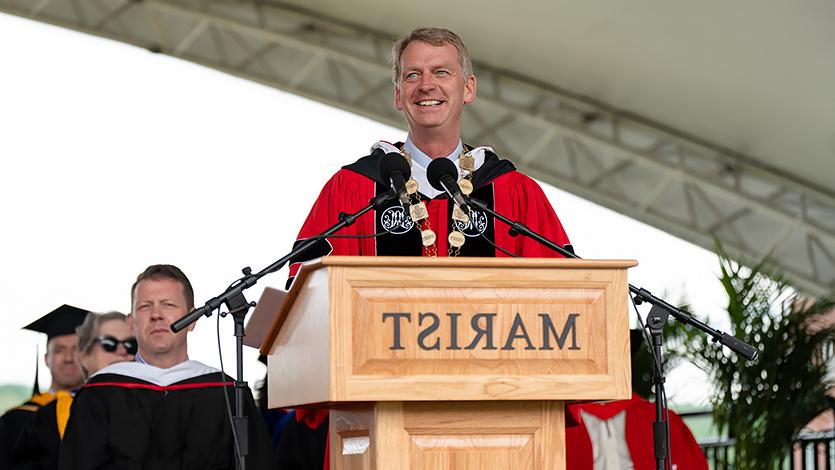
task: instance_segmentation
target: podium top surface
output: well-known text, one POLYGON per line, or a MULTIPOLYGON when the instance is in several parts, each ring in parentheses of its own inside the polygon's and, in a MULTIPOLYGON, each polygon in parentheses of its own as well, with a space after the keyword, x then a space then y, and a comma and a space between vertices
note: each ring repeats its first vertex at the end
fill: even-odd
POLYGON ((388 256, 375 257, 371 256, 329 256, 307 262, 304 269, 310 270, 325 266, 358 266, 381 267, 472 267, 495 268, 538 268, 549 269, 558 268, 565 269, 628 268, 637 266, 638 262, 634 260, 576 259, 554 258, 510 258, 458 257, 454 258, 444 257, 388 256))

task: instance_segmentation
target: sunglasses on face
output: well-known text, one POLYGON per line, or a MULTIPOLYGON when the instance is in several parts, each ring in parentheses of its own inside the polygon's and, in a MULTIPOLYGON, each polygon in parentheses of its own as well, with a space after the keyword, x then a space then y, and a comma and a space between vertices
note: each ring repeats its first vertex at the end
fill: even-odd
POLYGON ((123 345, 128 354, 136 354, 139 346, 135 337, 131 337, 124 340, 119 340, 112 336, 107 335, 105 336, 96 337, 96 341, 99 342, 104 350, 111 353, 116 352, 120 343, 123 345))

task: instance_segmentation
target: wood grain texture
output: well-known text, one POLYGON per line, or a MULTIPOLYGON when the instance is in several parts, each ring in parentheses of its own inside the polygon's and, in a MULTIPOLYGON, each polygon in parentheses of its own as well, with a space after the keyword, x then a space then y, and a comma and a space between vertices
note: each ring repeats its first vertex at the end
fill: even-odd
POLYGON ((475 402, 402 403, 394 402, 371 404, 341 405, 331 411, 331 468, 337 470, 378 469, 449 470, 508 470, 512 469, 549 470, 565 469, 564 426, 563 403, 554 401, 497 402, 488 406, 475 402), (345 452, 344 442, 358 436, 369 436, 367 453, 372 458, 360 457, 345 452))
POLYGON ((326 270, 311 272, 310 279, 299 287, 293 297, 292 308, 288 308, 280 320, 281 329, 277 333, 269 347, 268 365, 269 383, 269 408, 294 406, 305 403, 316 403, 328 401, 330 393, 328 380, 330 376, 328 325, 330 320, 326 293, 328 289, 326 270))
POLYGON ((259 350, 260 354, 267 355, 271 353, 273 343, 282 327, 285 320, 289 314, 290 308, 294 306, 299 293, 304 291, 308 276, 317 271, 321 265, 320 260, 315 260, 305 265, 306 269, 302 269, 297 275, 292 287, 288 292, 284 302, 277 313, 275 314, 273 322, 269 330, 264 336, 263 341, 259 350))
POLYGON ((275 322, 270 362, 272 406, 292 406, 324 402, 475 400, 527 400, 624 399, 630 396, 626 268, 635 265, 633 261, 467 258, 453 259, 346 257, 327 257, 303 267, 275 322), (322 380, 310 378, 321 373, 322 380))

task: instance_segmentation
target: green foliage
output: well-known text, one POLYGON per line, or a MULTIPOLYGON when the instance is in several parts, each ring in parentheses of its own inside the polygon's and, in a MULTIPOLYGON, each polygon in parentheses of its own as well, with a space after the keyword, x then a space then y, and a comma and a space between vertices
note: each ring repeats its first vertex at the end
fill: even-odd
POLYGON ((799 430, 814 417, 831 406, 825 390, 832 385, 827 376, 827 365, 822 355, 823 349, 832 341, 835 334, 835 322, 824 323, 820 318, 835 307, 832 297, 813 299, 798 293, 767 260, 749 269, 731 260, 720 246, 718 252, 721 270, 721 281, 728 296, 728 312, 733 330, 728 333, 758 348, 760 357, 750 362, 713 342, 700 332, 688 331, 686 340, 673 353, 687 358, 707 373, 714 386, 711 402, 714 408, 714 419, 720 430, 727 429, 730 436, 736 439, 736 468, 743 470, 780 468, 780 461, 790 453, 792 440, 799 430))
POLYGON ((31 387, 19 385, 10 385, 0 385, 0 414, 4 413, 6 410, 19 405, 26 401, 31 395, 31 387))

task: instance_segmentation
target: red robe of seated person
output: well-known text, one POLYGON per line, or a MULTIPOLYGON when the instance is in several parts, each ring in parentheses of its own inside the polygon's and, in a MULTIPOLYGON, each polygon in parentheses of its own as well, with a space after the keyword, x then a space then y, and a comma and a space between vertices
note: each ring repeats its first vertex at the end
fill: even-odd
MULTIPOLYGON (((605 459, 601 443, 593 444, 587 425, 582 418, 584 415, 610 424, 625 418, 625 425, 620 422, 620 430, 617 425, 608 427, 606 432, 613 432, 625 442, 634 470, 651 470, 656 469, 652 424, 655 420, 655 404, 633 393, 632 399, 601 403, 589 403, 568 406, 568 413, 579 420, 579 426, 566 427, 566 469, 576 470, 594 469, 595 457, 600 461, 605 459)), ((708 466, 705 456, 688 428, 681 418, 671 410, 668 414, 670 433, 670 448, 673 468, 677 470, 707 470, 708 466)), ((622 461, 619 470, 626 468, 622 461)), ((614 450, 611 443, 607 448, 614 450)))

